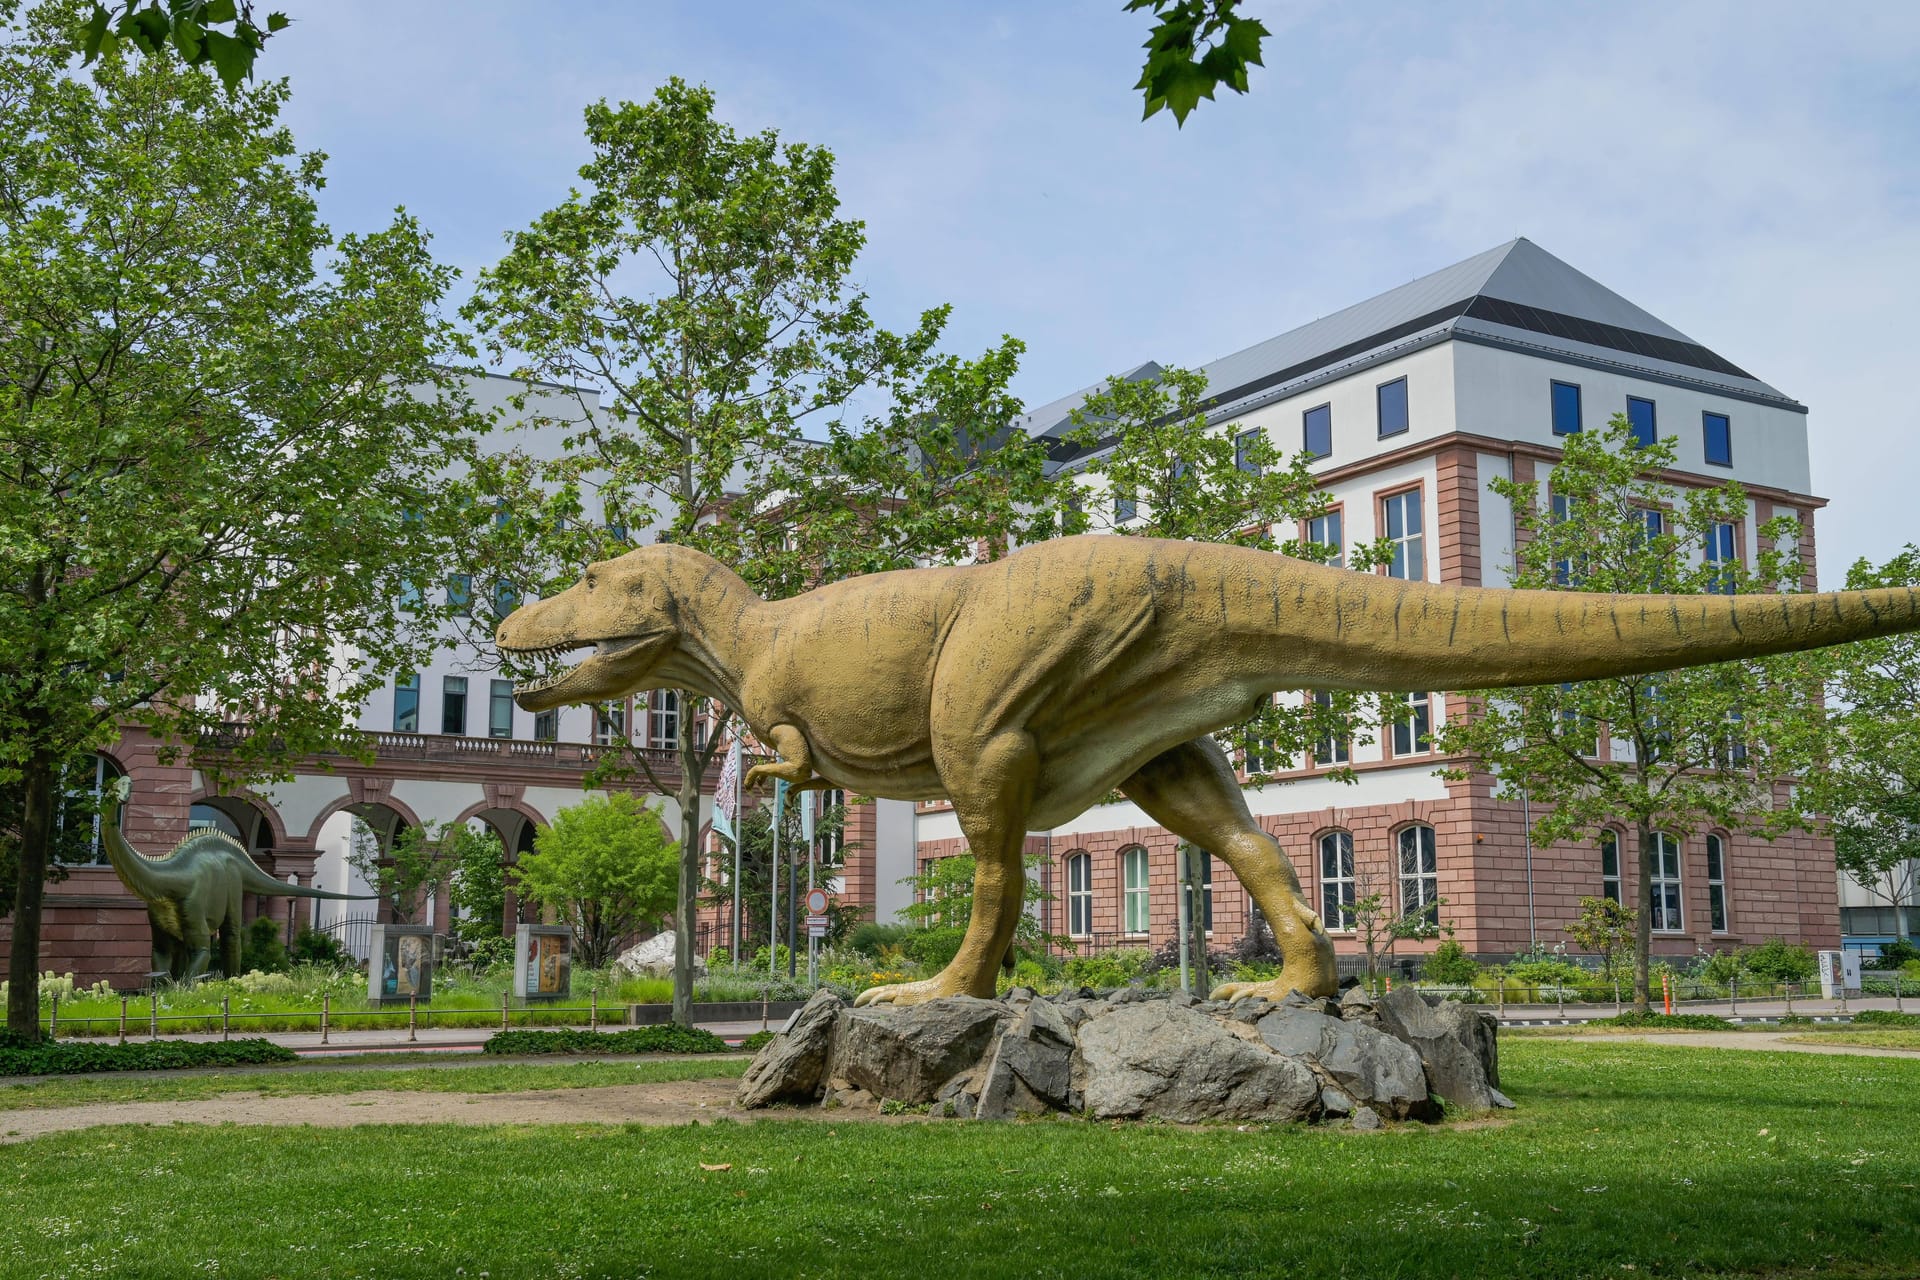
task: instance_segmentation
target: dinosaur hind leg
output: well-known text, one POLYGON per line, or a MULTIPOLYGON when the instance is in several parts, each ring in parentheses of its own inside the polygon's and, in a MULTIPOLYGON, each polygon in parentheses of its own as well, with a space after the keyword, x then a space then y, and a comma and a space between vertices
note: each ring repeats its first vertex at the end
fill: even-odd
POLYGON ((963 785, 947 787, 976 865, 973 910, 962 944, 953 961, 935 977, 916 982, 870 988, 859 995, 856 1004, 915 1004, 941 996, 964 995, 991 998, 995 993, 998 972, 1011 944, 1022 908, 1024 887, 1023 848, 1039 760, 1031 738, 1022 730, 996 735, 963 769, 942 770, 943 777, 962 776, 963 785))
POLYGON ((1254 823, 1229 762, 1212 738, 1203 738, 1178 746, 1154 758, 1121 785, 1121 790, 1157 822, 1185 840, 1223 858, 1251 894, 1272 927, 1284 960, 1280 977, 1266 982, 1223 984, 1213 989, 1214 998, 1231 999, 1256 995, 1278 1000, 1294 989, 1316 997, 1336 994, 1337 984, 1333 947, 1320 921, 1302 895, 1297 876, 1277 842, 1254 823))

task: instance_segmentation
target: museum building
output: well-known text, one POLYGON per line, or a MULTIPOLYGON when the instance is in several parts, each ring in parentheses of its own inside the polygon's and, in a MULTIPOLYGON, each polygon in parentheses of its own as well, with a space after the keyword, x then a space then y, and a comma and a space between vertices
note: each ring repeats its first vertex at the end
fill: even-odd
MULTIPOLYGON (((1717 532, 1715 556, 1751 560, 1762 524, 1782 513, 1799 519, 1806 586, 1813 586, 1815 513, 1825 502, 1810 492, 1806 407, 1525 239, 1518 239, 1206 365, 1211 421, 1241 440, 1263 432, 1285 457, 1304 450, 1331 501, 1322 516, 1274 534, 1347 548, 1387 537, 1394 548, 1387 575, 1460 586, 1507 586, 1515 539, 1514 511, 1487 486, 1496 477, 1547 482, 1563 437, 1625 414, 1637 433, 1680 440, 1674 484, 1708 486, 1738 479, 1750 499, 1745 518, 1717 532)), ((1520 804, 1495 801, 1490 777, 1452 783, 1438 777, 1431 732, 1448 714, 1443 690, 1407 693, 1372 744, 1324 742, 1309 755, 1262 770, 1278 780, 1246 791, 1251 811, 1287 853, 1348 966, 1358 963, 1362 947, 1351 905, 1379 892, 1397 914, 1443 899, 1442 917, 1468 952, 1491 958, 1560 943, 1583 895, 1638 901, 1632 833, 1623 823, 1586 844, 1532 846, 1520 804), (1327 775, 1350 766, 1351 784, 1327 775)), ((1841 915, 1831 843, 1800 834, 1769 843, 1733 829, 1661 837, 1655 888, 1655 951, 1685 956, 1778 937, 1820 948, 1839 945, 1841 915)), ((1176 839, 1129 803, 1107 804, 1027 841, 1052 895, 1050 929, 1087 949, 1160 945, 1176 931, 1176 839)), ((1216 947, 1244 932, 1251 903, 1223 863, 1213 859, 1206 907, 1216 947)), ((1085 453, 1066 438, 1088 389, 1030 412, 1021 425, 1052 442, 1058 464, 1071 468, 1085 453)), ((916 846, 921 863, 961 851, 965 843, 948 805, 916 805, 916 846)), ((1395 956, 1405 960, 1434 944, 1401 942, 1395 956)), ((1151 377, 1158 367, 1145 364, 1126 376, 1151 377)), ((1091 491, 1088 510, 1113 499, 1091 491)))

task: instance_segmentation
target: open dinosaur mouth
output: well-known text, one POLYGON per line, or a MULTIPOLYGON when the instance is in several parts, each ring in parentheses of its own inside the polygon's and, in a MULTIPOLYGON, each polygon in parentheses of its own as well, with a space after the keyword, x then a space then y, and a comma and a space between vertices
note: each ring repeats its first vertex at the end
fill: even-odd
MULTIPOLYGON (((550 691, 566 683, 596 661, 615 657, 645 642, 648 637, 640 636, 589 642, 593 649, 587 656, 552 673, 514 686, 514 695, 518 697, 550 691)), ((534 649, 513 649, 509 651, 535 662, 545 662, 577 651, 582 645, 575 643, 534 649)))

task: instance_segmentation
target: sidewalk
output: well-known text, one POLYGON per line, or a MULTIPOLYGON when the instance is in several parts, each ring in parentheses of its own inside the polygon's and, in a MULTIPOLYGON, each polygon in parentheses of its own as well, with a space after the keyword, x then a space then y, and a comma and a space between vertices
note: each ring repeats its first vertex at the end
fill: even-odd
MULTIPOLYGON (((161 1042, 218 1042, 224 1039, 263 1038, 288 1048, 303 1057, 406 1052, 478 1052, 497 1028, 420 1028, 411 1036, 404 1025, 387 1028, 356 1028, 331 1031, 323 1045, 319 1031, 277 1032, 251 1032, 237 1025, 231 1037, 215 1033, 161 1034, 161 1042)), ((759 1020, 704 1023, 696 1024, 734 1045, 762 1028, 759 1020)), ((127 1043, 149 1042, 144 1021, 136 1027, 130 1024, 127 1043)), ((93 1036, 74 1039, 80 1043, 118 1043, 118 1036, 93 1036)), ((627 1030, 623 1025, 603 1025, 591 1029, 603 1033, 627 1030)), ((543 1026, 516 1030, 558 1030, 564 1028, 543 1026)), ((778 1030, 784 1018, 771 1020, 770 1029, 778 1030)), ((583 1024, 572 1030, 590 1030, 583 1024)))
MULTIPOLYGON (((1792 999, 1689 1000, 1673 1002, 1673 1013, 1714 1015, 1738 1023, 1769 1022, 1790 1014, 1822 1021, 1850 1020, 1855 1014, 1872 1009, 1920 1014, 1920 998, 1869 997, 1840 1001, 1796 996, 1792 999)), ((1496 1014, 1501 1022, 1517 1025, 1554 1025, 1583 1023, 1633 1008, 1630 997, 1616 1007, 1612 1001, 1601 1004, 1564 1003, 1508 1003, 1501 1005, 1482 1003, 1475 1006, 1496 1014)), ((1657 992, 1652 1003, 1655 1012, 1665 1011, 1657 992)))

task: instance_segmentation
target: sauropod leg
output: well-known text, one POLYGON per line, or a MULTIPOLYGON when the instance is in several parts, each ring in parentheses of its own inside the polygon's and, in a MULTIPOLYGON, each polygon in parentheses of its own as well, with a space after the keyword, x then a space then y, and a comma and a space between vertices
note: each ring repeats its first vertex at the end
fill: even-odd
POLYGON ((995 994, 998 971, 1014 935, 1022 904, 1024 881, 1022 853, 1039 759, 1031 738, 1023 731, 1009 731, 991 737, 975 758, 958 767, 938 761, 959 822, 976 862, 973 909, 963 942, 953 961, 936 976, 918 982, 875 987, 861 993, 855 1004, 914 1004, 942 996, 966 994, 990 999, 995 994))
POLYGON ((1220 1000, 1260 995, 1276 1001, 1295 989, 1312 996, 1334 995, 1338 989, 1333 947, 1320 921, 1302 895, 1296 873, 1276 841, 1254 823, 1228 760, 1210 736, 1180 745, 1154 758, 1121 785, 1121 790, 1157 822, 1185 840, 1223 858, 1256 901, 1272 927, 1284 959, 1280 977, 1265 982, 1220 984, 1211 993, 1220 1000))

